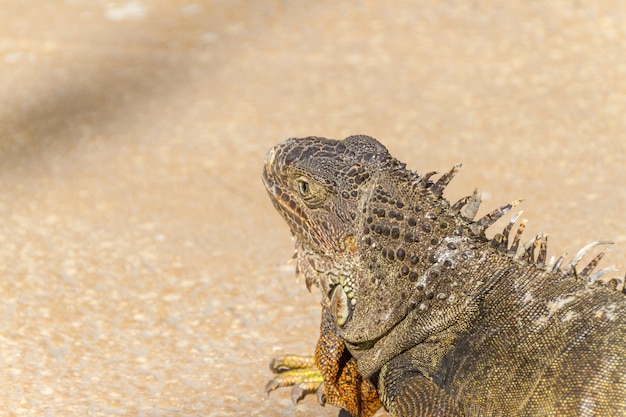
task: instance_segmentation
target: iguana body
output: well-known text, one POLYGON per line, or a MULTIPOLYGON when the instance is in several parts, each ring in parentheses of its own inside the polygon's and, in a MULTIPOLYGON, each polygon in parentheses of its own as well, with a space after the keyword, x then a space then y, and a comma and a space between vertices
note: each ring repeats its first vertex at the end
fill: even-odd
POLYGON ((320 138, 288 139, 271 150, 266 160, 263 178, 274 205, 284 217, 297 241, 297 266, 309 285, 313 283, 322 289, 323 320, 320 341, 336 348, 316 353, 316 362, 324 377, 326 394, 335 389, 328 402, 348 409, 353 415, 372 415, 378 404, 368 391, 354 390, 354 385, 373 383, 385 408, 395 416, 626 416, 626 295, 614 288, 618 283, 602 284, 592 272, 603 252, 578 274, 575 268, 580 256, 564 267, 561 260, 546 266, 546 238, 540 235, 526 247, 518 248, 524 221, 513 234, 514 217, 503 233, 489 240, 483 231, 518 202, 504 206, 479 220, 474 220, 479 200, 475 195, 452 205, 441 194, 458 169, 458 165, 435 182, 406 169, 381 143, 367 136, 353 136, 341 141, 320 138), (342 369, 358 370, 357 378, 342 378, 342 369), (327 352, 348 351, 340 359, 327 352), (357 408, 347 403, 362 402, 357 408))

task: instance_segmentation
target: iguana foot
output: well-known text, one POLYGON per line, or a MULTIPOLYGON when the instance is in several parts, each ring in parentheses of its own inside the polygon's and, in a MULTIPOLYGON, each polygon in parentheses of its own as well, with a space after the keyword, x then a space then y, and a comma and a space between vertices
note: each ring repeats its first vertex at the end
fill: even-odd
POLYGON ((338 330, 329 311, 323 308, 320 329, 320 336, 317 343, 314 357, 291 355, 275 357, 270 364, 270 369, 277 375, 267 383, 265 390, 267 394, 276 388, 292 386, 291 398, 295 404, 308 394, 316 392, 318 400, 321 405, 329 404, 346 410, 339 416, 370 417, 382 406, 376 388, 371 381, 363 378, 359 371, 356 360, 351 356, 344 343, 338 334, 338 330))
POLYGON ((317 398, 321 405, 325 405, 325 397, 323 383, 323 377, 318 369, 312 356, 285 355, 274 358, 270 364, 270 369, 277 375, 265 385, 265 391, 268 395, 274 389, 292 386, 291 398, 295 405, 308 394, 317 393, 317 398))

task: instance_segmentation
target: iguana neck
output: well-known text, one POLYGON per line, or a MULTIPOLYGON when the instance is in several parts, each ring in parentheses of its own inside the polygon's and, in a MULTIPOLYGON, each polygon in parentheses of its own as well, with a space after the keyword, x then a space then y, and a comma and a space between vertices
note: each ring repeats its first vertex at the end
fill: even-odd
MULTIPOLYGON (((380 181, 373 181, 370 188, 364 192, 355 227, 358 259, 351 274, 358 285, 343 290, 347 293, 355 292, 354 305, 344 325, 340 325, 340 333, 355 357, 367 355, 373 358, 362 362, 373 368, 363 372, 375 372, 378 365, 436 332, 458 322, 457 317, 469 313, 469 309, 475 308, 475 300, 494 283, 478 272, 490 265, 486 259, 489 255, 488 240, 471 228, 472 221, 453 210, 448 202, 425 185, 423 177, 416 181, 413 173, 400 170, 393 172, 387 172, 380 181)), ((489 273, 490 278, 501 275, 495 266, 489 273)))

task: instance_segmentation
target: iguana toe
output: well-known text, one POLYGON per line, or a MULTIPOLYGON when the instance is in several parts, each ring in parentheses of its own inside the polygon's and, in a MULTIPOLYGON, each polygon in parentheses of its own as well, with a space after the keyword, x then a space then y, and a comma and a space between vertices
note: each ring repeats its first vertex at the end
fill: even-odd
POLYGON ((308 381, 304 382, 299 382, 293 385, 291 392, 291 398, 293 403, 296 404, 305 397, 305 396, 314 392, 318 392, 319 387, 323 387, 319 381, 308 381))
POLYGON ((313 356, 287 355, 279 356, 272 359, 269 366, 271 371, 275 373, 280 373, 287 370, 300 369, 306 369, 315 368, 315 361, 313 356))

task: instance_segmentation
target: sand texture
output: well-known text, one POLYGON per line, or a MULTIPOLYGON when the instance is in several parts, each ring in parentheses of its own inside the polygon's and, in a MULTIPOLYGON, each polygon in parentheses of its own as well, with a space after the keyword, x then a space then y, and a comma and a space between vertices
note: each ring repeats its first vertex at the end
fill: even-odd
POLYGON ((478 187, 485 194, 481 214, 514 199, 523 198, 528 237, 540 232, 550 233, 550 255, 571 254, 594 239, 616 242, 603 264, 626 270, 626 171, 626 3, 618 1, 304 1, 145 1, 7 0, 0 6, 0 415, 11 416, 337 416, 337 409, 319 407, 313 395, 294 408, 287 389, 264 396, 270 358, 281 353, 312 353, 318 331, 319 294, 296 282, 288 259, 293 251, 289 231, 270 203, 259 177, 267 149, 286 137, 316 135, 337 138, 359 133, 375 136, 413 169, 421 172, 446 170, 459 161, 465 165, 446 193, 455 200, 478 187))

